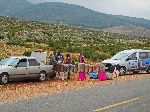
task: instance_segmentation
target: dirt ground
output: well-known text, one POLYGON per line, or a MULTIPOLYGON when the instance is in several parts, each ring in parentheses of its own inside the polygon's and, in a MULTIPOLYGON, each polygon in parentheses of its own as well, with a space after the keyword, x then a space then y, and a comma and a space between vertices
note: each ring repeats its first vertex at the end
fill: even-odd
POLYGON ((99 85, 110 84, 119 83, 124 81, 135 80, 145 78, 150 78, 150 74, 132 74, 123 76, 119 76, 117 80, 116 79, 104 81, 100 81, 97 79, 91 79, 87 78, 87 80, 83 81, 78 81, 77 78, 77 74, 73 74, 71 78, 71 80, 61 80, 57 78, 53 80, 49 80, 44 82, 38 82, 33 80, 14 82, 9 82, 9 84, 5 85, 0 85, 0 103, 3 103, 9 101, 13 101, 17 100, 26 99, 43 95, 52 94, 60 92, 67 90, 81 89, 87 87, 94 87, 99 85))

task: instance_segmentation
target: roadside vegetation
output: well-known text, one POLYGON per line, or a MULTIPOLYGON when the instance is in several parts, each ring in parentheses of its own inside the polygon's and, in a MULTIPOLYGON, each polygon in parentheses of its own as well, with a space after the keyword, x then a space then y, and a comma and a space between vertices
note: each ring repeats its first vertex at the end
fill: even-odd
MULTIPOLYGON (((129 36, 106 32, 104 32, 88 29, 77 28, 65 25, 60 25, 43 23, 39 22, 31 21, 18 20, 13 18, 5 17, 0 17, 0 40, 6 44, 7 45, 11 46, 15 46, 26 49, 22 54, 24 54, 28 55, 26 51, 31 52, 32 50, 41 49, 53 51, 61 50, 64 53, 68 52, 73 53, 82 53, 86 58, 91 60, 94 61, 98 61, 103 60, 110 57, 118 52, 122 50, 129 49, 150 49, 150 42, 149 38, 142 38, 133 36, 129 36)), ((6 55, 7 53, 7 48, 5 48, 1 53, 5 52, 6 55)), ((20 53, 19 51, 18 56, 20 53)), ((3 54, 2 59, 4 55, 3 54)))

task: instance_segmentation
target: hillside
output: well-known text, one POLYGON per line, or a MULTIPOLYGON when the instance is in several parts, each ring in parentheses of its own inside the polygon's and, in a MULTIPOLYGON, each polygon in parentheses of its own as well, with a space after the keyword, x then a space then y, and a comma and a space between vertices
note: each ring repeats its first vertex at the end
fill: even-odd
POLYGON ((73 26, 87 28, 101 29, 109 27, 108 26, 108 22, 110 27, 119 26, 127 24, 131 24, 138 25, 148 28, 150 28, 150 20, 141 19, 139 18, 135 18, 123 16, 118 16, 107 14, 102 13, 98 12, 85 8, 81 6, 70 4, 65 3, 53 2, 45 3, 33 4, 25 0, 1 0, 0 5, 0 15, 3 16, 8 16, 20 18, 20 19, 33 20, 51 23, 63 24, 67 24, 73 26))
POLYGON ((102 31, 114 33, 116 33, 128 35, 134 35, 140 37, 150 37, 150 30, 145 28, 141 26, 139 26, 128 24, 130 25, 125 25, 113 27, 104 29, 102 31))
POLYGON ((0 17, 0 40, 7 44, 0 48, 2 56, 3 57, 8 55, 6 54, 12 54, 17 55, 23 54, 23 51, 30 51, 38 49, 43 49, 49 51, 51 51, 56 50, 54 51, 60 50, 65 53, 67 52, 74 53, 80 53, 84 54, 87 59, 90 59, 94 61, 99 61, 110 57, 119 51, 126 49, 133 49, 137 48, 144 49, 150 49, 150 42, 148 38, 143 38, 141 39, 137 37, 133 36, 127 36, 114 33, 110 33, 99 31, 77 28, 72 27, 63 25, 51 24, 44 23, 32 21, 27 21, 6 17, 0 17), (16 49, 15 50, 9 49, 15 47, 15 49, 17 47, 20 46, 19 49, 23 48, 22 52, 16 49), (9 46, 11 47, 6 47, 9 46))

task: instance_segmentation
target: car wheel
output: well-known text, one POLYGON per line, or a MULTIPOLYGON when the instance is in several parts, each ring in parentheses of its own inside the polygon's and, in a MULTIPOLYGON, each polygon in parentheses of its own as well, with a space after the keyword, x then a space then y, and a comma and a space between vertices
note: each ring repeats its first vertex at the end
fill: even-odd
POLYGON ((38 78, 39 82, 40 80, 41 82, 46 80, 46 72, 42 71, 42 73, 41 71, 38 78))
POLYGON ((120 76, 122 76, 126 74, 126 68, 124 67, 120 67, 119 73, 120 71, 120 76))
POLYGON ((8 82, 8 74, 1 74, 0 77, 0 84, 7 84, 8 82))
POLYGON ((150 75, 150 67, 149 68, 148 67, 146 71, 148 75, 149 73, 150 75))

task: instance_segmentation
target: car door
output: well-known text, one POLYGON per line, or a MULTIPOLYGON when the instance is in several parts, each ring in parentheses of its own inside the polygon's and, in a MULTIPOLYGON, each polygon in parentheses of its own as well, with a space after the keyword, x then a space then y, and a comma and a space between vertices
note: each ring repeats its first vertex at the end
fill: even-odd
POLYGON ((126 61, 127 61, 128 69, 129 70, 134 70, 138 69, 138 62, 137 53, 132 53, 134 54, 129 55, 126 61))
POLYGON ((28 67, 27 63, 27 59, 20 59, 16 66, 12 69, 14 69, 12 73, 12 78, 27 78, 28 77, 27 72, 28 67))
POLYGON ((139 55, 139 68, 142 69, 146 69, 150 64, 150 53, 148 52, 140 52, 139 55))
POLYGON ((37 77, 39 75, 40 71, 40 63, 35 59, 28 59, 29 64, 28 73, 29 78, 37 77))

